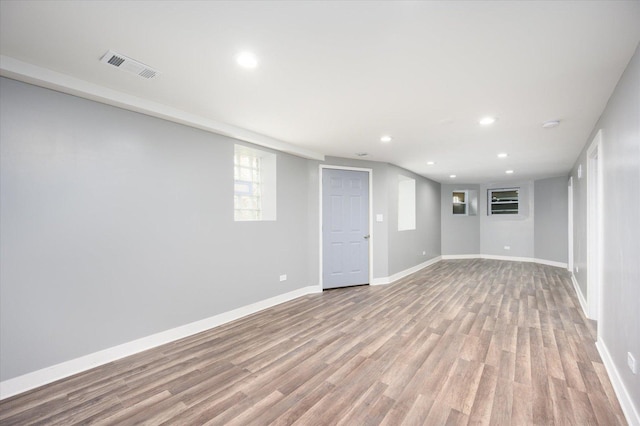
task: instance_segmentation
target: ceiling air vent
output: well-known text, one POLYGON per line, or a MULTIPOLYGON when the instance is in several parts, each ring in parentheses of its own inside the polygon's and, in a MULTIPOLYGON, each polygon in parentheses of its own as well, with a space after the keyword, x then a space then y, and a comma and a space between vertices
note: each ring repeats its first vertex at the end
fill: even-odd
POLYGON ((158 71, 140 62, 110 50, 101 58, 101 62, 116 67, 120 69, 137 75, 144 78, 149 79, 156 77, 159 73, 158 71))

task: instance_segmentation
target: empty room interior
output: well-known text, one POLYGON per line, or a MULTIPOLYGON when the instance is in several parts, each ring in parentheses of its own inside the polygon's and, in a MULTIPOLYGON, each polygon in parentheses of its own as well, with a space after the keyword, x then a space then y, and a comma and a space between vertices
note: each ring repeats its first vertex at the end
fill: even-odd
POLYGON ((52 424, 253 425, 448 425, 485 424, 508 425, 640 425, 640 1, 22 1, 0 0, 0 425, 52 424))

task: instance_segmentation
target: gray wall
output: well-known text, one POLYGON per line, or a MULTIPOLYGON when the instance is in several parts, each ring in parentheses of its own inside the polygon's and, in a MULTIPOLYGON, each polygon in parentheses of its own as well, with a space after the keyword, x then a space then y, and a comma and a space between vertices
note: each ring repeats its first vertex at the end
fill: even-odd
POLYGON ((471 255, 475 254, 532 258, 567 263, 567 236, 568 232, 567 217, 567 176, 533 181, 517 181, 478 185, 452 184, 442 185, 441 195, 442 239, 442 255, 471 255), (520 211, 518 215, 487 216, 487 190, 491 189, 520 187, 520 211), (452 215, 452 192, 462 190, 478 191, 478 216, 452 215))
POLYGON ((480 218, 479 214, 473 215, 453 215, 452 192, 457 191, 472 190, 479 191, 479 185, 463 185, 465 184, 447 185, 443 184, 441 188, 441 210, 442 232, 442 255, 476 255, 481 253, 480 248, 480 218))
MULTIPOLYGON (((440 236, 440 184, 388 163, 333 157, 327 157, 325 162, 309 161, 308 170, 309 175, 308 198, 310 212, 317 212, 319 200, 319 164, 372 169, 373 183, 372 187, 373 229, 372 237, 373 245, 373 278, 385 278, 431 259, 439 256, 441 243, 440 236), (406 231, 398 231, 397 205, 398 201, 398 174, 416 179, 416 230, 406 231), (375 222, 376 214, 383 214, 383 222, 375 222), (422 255, 423 250, 426 254, 422 255)), ((315 285, 319 281, 319 217, 311 215, 308 234, 310 240, 308 265, 310 279, 315 285)))
POLYGON ((491 255, 534 258, 534 221, 533 217, 534 209, 534 190, 534 181, 514 181, 505 183, 481 185, 479 193, 480 239, 480 249, 482 254, 491 255), (510 188, 519 186, 519 215, 487 215, 487 189, 510 188), (505 250, 504 246, 510 246, 509 250, 505 250))
POLYGON ((582 292, 588 302, 587 283, 587 226, 586 222, 587 200, 587 182, 586 151, 600 128, 603 132, 602 158, 603 194, 602 204, 603 208, 603 242, 601 246, 604 270, 602 275, 601 320, 598 326, 598 339, 607 349, 637 411, 640 412, 640 375, 633 375, 627 365, 627 352, 631 352, 640 362, 640 310, 637 305, 640 300, 640 74, 640 50, 639 46, 622 76, 603 113, 588 139, 571 173, 574 183, 574 265, 580 269, 575 275, 582 292), (578 180, 577 169, 582 166, 582 178, 578 180))
MULTIPOLYGON (((277 152, 277 221, 265 222, 233 222, 233 145, 233 139, 3 78, 0 79, 0 133, 0 380, 5 380, 310 285, 319 285, 319 163, 277 152), (280 274, 288 274, 288 281, 279 282, 280 274)), ((374 222, 374 277, 386 277, 440 255, 440 184, 385 163, 328 157, 326 164, 373 168, 373 213, 384 215, 384 222, 374 222), (417 230, 397 231, 397 174, 417 178, 417 230)))
POLYGON ((388 229, 388 252, 389 276, 417 265, 433 258, 440 256, 441 248, 440 184, 393 165, 389 165, 387 172, 388 190, 388 200, 389 204, 387 225, 388 229), (416 230, 410 230, 398 231, 398 178, 401 175, 416 179, 416 230))
POLYGON ((388 164, 379 162, 357 160, 333 157, 327 157, 324 162, 308 161, 308 169, 309 177, 308 194, 310 218, 309 227, 309 256, 308 263, 310 280, 315 285, 320 285, 319 252, 320 243, 319 234, 319 215, 312 212, 319 212, 319 164, 372 169, 372 205, 374 217, 376 213, 384 214, 384 222, 378 223, 374 221, 372 237, 373 245, 373 277, 383 277, 388 275, 388 261, 387 246, 388 242, 387 221, 387 173, 388 164))
POLYGON ((1 99, 0 136, 1 161, 0 192, 0 379, 3 380, 191 322, 309 285, 308 264, 307 160, 277 152, 278 220, 271 222, 233 222, 233 140, 169 122, 2 78, 0 82, 1 99), (278 275, 287 273, 289 280, 279 283, 278 275))
POLYGON ((568 176, 558 177, 534 181, 534 197, 536 201, 534 207, 534 248, 535 258, 567 263, 568 253, 568 176))

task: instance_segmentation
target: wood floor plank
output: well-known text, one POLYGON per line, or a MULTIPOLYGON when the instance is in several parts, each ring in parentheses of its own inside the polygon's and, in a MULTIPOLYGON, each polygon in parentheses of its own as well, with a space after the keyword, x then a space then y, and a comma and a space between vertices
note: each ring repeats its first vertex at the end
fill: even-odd
POLYGON ((441 400, 447 407, 451 409, 467 415, 470 413, 480 381, 484 367, 482 363, 473 361, 469 361, 459 358, 451 372, 439 395, 438 400, 441 400))
MULTIPOLYGON (((319 386, 302 398, 294 405, 274 420, 272 424, 277 426, 293 424, 312 407, 316 405, 319 401, 327 395, 331 394, 336 386, 328 382, 324 382, 319 386)), ((255 426, 265 424, 263 423, 259 423, 255 426)))
POLYGON ((130 424, 130 419, 135 419, 140 413, 145 412, 151 407, 155 407, 162 410, 168 399, 173 405, 173 401, 170 400, 171 396, 170 392, 165 390, 135 404, 122 409, 113 415, 101 420, 101 423, 108 425, 114 425, 123 424, 129 422, 130 424))
POLYGON ((328 418, 338 419, 342 418, 368 389, 375 384, 376 378, 375 372, 378 368, 377 364, 368 359, 361 363, 345 377, 341 386, 337 386, 331 393, 321 400, 300 417, 296 423, 301 424, 320 424, 328 418))
POLYGON ((593 362, 592 364, 601 384, 610 404, 611 404, 618 416, 622 411, 620 405, 612 385, 609 379, 605 368, 603 364, 597 362, 593 362))
POLYGON ((531 397, 531 387, 516 381, 513 384, 513 392, 512 411, 510 424, 515 425, 529 425, 533 423, 531 397))
POLYGON ((552 376, 549 382, 551 395, 554 423, 562 425, 566 424, 571 425, 577 424, 575 419, 567 386, 565 381, 552 376))
POLYGON ((360 422, 355 424, 370 425, 378 425, 382 423, 391 409, 396 402, 385 395, 382 395, 371 407, 364 412, 364 418, 360 422))
MULTIPOLYGON (((384 390, 386 389, 387 385, 381 382, 377 381, 343 414, 337 424, 340 425, 347 425, 362 424, 364 420, 371 412, 370 407, 374 406, 384 395, 384 390)), ((386 414, 384 411, 377 421, 378 424, 386 414)))
POLYGON ((184 339, 122 359, 0 402, 0 425, 146 424, 327 425, 394 425, 429 424, 464 425, 594 424, 619 425, 627 424, 594 343, 595 325, 583 316, 569 276, 563 269, 537 264, 484 259, 444 260, 387 286, 343 288, 305 296, 184 339))
POLYGON ((477 389, 473 405, 469 417, 469 424, 476 425, 484 425, 489 424, 491 417, 491 413, 493 406, 493 401, 498 380, 497 369, 490 365, 485 365, 482 374, 479 385, 477 389))
POLYGON ((215 418, 232 407, 236 406, 246 400, 247 396, 241 392, 237 392, 232 394, 217 394, 212 397, 203 400, 199 403, 176 414, 161 424, 167 426, 178 424, 193 424, 201 425, 215 418))
POLYGON ((440 404, 433 410, 434 402, 433 396, 418 394, 418 397, 417 397, 404 418, 402 424, 418 425, 431 424, 442 424, 448 415, 448 412, 442 411, 446 408, 440 404), (431 416, 431 420, 427 420, 430 414, 431 416))
POLYGON ((567 341, 565 332, 560 329, 556 329, 554 332, 563 369, 563 373, 567 382, 569 387, 582 392, 586 392, 585 384, 572 349, 567 341))
POLYGON ((496 388, 493 400, 493 406, 491 410, 490 424, 495 425, 504 425, 509 424, 512 418, 513 396, 513 386, 514 382, 511 380, 499 377, 496 384, 496 388))
POLYGON ((447 419, 445 426, 462 426, 467 425, 469 420, 467 415, 456 410, 451 410, 447 419))
POLYGON ((550 377, 548 373, 545 357, 544 348, 541 329, 536 328, 530 328, 530 346, 531 352, 532 374, 533 420, 535 425, 545 425, 553 423, 552 401, 551 398, 549 384, 550 377))
POLYGON ((598 421, 592 408, 592 406, 587 394, 571 388, 568 388, 569 398, 571 403, 572 409, 577 425, 598 425, 598 421))
POLYGON ((380 424, 383 426, 392 426, 404 424, 404 420, 409 411, 418 397, 420 395, 413 395, 411 397, 397 401, 388 412, 380 424))

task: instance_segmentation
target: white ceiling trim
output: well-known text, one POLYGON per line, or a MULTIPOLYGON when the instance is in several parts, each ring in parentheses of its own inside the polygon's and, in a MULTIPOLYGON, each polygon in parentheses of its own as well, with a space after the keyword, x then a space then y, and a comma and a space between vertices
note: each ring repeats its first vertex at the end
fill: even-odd
POLYGON ((289 143, 238 127, 209 119, 155 102, 147 100, 63 74, 9 57, 4 55, 0 55, 0 75, 6 77, 102 103, 155 117, 244 141, 304 158, 322 161, 326 158, 323 154, 296 146, 289 143))

